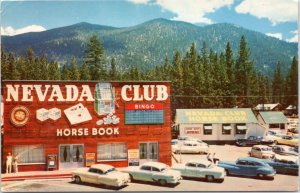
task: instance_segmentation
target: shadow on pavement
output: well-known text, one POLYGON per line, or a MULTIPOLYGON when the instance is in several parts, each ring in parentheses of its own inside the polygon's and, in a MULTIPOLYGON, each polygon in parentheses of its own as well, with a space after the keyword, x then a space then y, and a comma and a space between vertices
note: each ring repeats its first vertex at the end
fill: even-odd
POLYGON ((131 183, 135 183, 148 185, 152 185, 156 186, 165 187, 175 188, 179 183, 175 184, 168 184, 164 186, 161 185, 157 182, 148 182, 135 180, 133 181, 131 181, 131 183))
POLYGON ((125 186, 117 187, 112 186, 95 184, 82 182, 80 184, 76 183, 73 181, 67 183, 74 184, 83 185, 92 187, 97 188, 99 188, 111 190, 119 190, 124 188, 128 185, 125 186))

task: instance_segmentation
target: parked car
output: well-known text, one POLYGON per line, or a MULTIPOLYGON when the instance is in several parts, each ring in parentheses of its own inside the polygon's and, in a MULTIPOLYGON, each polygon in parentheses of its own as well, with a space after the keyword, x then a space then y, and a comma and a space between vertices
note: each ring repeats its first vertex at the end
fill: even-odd
POLYGON ((119 187, 127 185, 130 181, 130 177, 128 174, 118 171, 112 166, 105 164, 96 164, 94 165, 93 165, 89 168, 80 168, 72 172, 72 179, 77 183, 85 182, 89 183, 100 184, 117 187, 119 187))
POLYGON ((299 163, 298 158, 297 156, 295 160, 295 156, 285 156, 275 155, 275 157, 274 158, 269 160, 265 160, 266 164, 267 163, 275 169, 276 173, 288 174, 293 175, 298 175, 299 171, 299 163))
POLYGON ((298 137, 299 136, 299 132, 297 127, 292 128, 288 129, 287 135, 295 136, 298 137))
POLYGON ((251 157, 254 157, 264 159, 268 159, 274 157, 275 153, 273 152, 271 147, 264 145, 256 145, 252 147, 250 152, 249 153, 251 157))
POLYGON ((282 136, 278 136, 275 138, 274 139, 274 144, 280 144, 294 146, 298 145, 299 141, 298 143, 298 138, 294 137, 296 136, 283 135, 282 136))
POLYGON ((272 151, 277 154, 282 155, 286 155, 297 156, 299 155, 298 152, 296 152, 294 147, 292 147, 284 145, 276 145, 272 147, 272 151))
POLYGON ((207 160, 197 159, 195 160, 191 160, 189 161, 185 164, 177 164, 172 167, 172 169, 176 170, 181 172, 181 176, 185 177, 202 178, 206 179, 209 182, 215 181, 219 181, 224 182, 225 172, 224 168, 219 167, 207 160))
POLYGON ((197 153, 201 154, 202 153, 206 153, 206 155, 209 151, 209 147, 207 145, 200 143, 196 141, 185 141, 182 143, 178 143, 177 145, 173 145, 172 148, 172 152, 177 153, 197 153))
POLYGON ((207 146, 210 146, 208 144, 197 138, 195 138, 188 136, 178 136, 178 140, 179 142, 190 141, 197 141, 197 142, 207 146))
POLYGON ((273 144, 273 140, 271 139, 267 139, 260 136, 250 136, 246 139, 239 139, 236 141, 236 145, 241 146, 251 146, 260 144, 265 145, 271 145, 273 144))
POLYGON ((179 182, 182 178, 180 173, 181 172, 170 169, 166 164, 158 162, 147 162, 140 166, 131 166, 123 170, 122 171, 129 174, 132 181, 135 180, 145 181, 150 182, 156 182, 160 184, 160 185, 175 184, 179 183, 179 182))
POLYGON ((226 171, 226 175, 235 175, 248 176, 252 177, 256 176, 260 178, 269 179, 274 179, 274 177, 276 173, 274 169, 269 165, 265 162, 260 159, 256 158, 248 157, 244 157, 246 158, 240 158, 235 162, 228 162, 220 161, 218 164, 219 167, 223 167, 226 171))

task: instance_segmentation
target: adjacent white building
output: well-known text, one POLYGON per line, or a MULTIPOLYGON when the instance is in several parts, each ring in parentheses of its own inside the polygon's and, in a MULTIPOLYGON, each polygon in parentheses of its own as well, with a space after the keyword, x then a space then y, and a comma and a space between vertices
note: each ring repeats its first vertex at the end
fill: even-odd
POLYGON ((258 122, 254 114, 250 108, 235 108, 231 109, 177 109, 176 114, 174 128, 179 131, 179 135, 184 136, 188 136, 198 138, 205 141, 218 142, 234 141, 237 139, 247 138, 249 136, 263 136, 266 132, 266 128, 262 127, 258 122))
POLYGON ((259 112, 259 115, 258 113, 257 118, 260 124, 267 128, 267 129, 279 131, 282 133, 286 134, 287 132, 287 126, 288 120, 285 115, 281 112, 259 112))

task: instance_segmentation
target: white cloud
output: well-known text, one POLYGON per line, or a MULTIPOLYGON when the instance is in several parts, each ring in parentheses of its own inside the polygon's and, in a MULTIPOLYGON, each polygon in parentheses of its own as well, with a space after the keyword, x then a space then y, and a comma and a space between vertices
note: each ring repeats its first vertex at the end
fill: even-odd
POLYGON ((292 38, 285 40, 289 42, 293 42, 297 43, 298 41, 298 30, 294 30, 296 31, 292 31, 290 32, 294 34, 294 35, 292 38))
POLYGON ((136 4, 145 4, 145 5, 149 3, 151 1, 149 0, 126 0, 129 2, 136 4))
POLYGON ((5 35, 12 36, 21 34, 31 32, 39 32, 47 30, 43 27, 38 25, 29 25, 31 26, 27 26, 19 29, 12 29, 14 28, 10 26, 3 28, 2 26, 1 29, 1 35, 5 35))
POLYGON ((229 6, 233 4, 235 0, 126 0, 128 1, 137 4, 150 4, 148 3, 154 4, 160 6, 163 10, 164 11, 168 11, 174 13, 176 16, 171 20, 177 20, 184 21, 192 23, 203 23, 210 24, 214 22, 206 16, 207 14, 212 13, 221 8, 225 6, 229 6))
POLYGON ((282 33, 266 33, 266 35, 272 37, 282 40, 282 33))
POLYGON ((239 4, 235 9, 237 13, 249 14, 255 16, 259 18, 266 18, 270 21, 271 21, 273 25, 277 25, 279 23, 297 21, 298 17, 298 0, 245 0, 240 4, 239 4))

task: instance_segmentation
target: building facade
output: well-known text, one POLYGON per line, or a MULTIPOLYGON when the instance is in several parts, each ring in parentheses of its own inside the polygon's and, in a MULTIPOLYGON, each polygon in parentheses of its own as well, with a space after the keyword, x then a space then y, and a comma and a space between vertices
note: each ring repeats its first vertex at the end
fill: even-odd
POLYGON ((2 92, 4 104, 4 113, 3 154, 2 165, 5 169, 5 157, 9 152, 18 157, 19 171, 32 171, 73 168, 89 166, 95 163, 103 163, 110 164, 116 167, 125 167, 129 165, 138 165, 147 161, 159 161, 171 165, 171 148, 170 143, 171 137, 170 82, 85 82, 41 81, 2 81, 2 92))
POLYGON ((259 125, 257 120, 251 109, 245 108, 237 108, 233 109, 176 109, 175 125, 173 128, 179 129, 179 135, 184 136, 188 136, 198 138, 204 141, 211 142, 232 142, 238 139, 246 138, 249 136, 263 136, 266 132, 264 128, 259 125))
POLYGON ((288 133, 287 132, 287 125, 288 121, 284 114, 281 112, 259 112, 259 115, 258 113, 257 118, 260 124, 267 128, 268 130, 272 130, 279 131, 284 134, 288 133))

